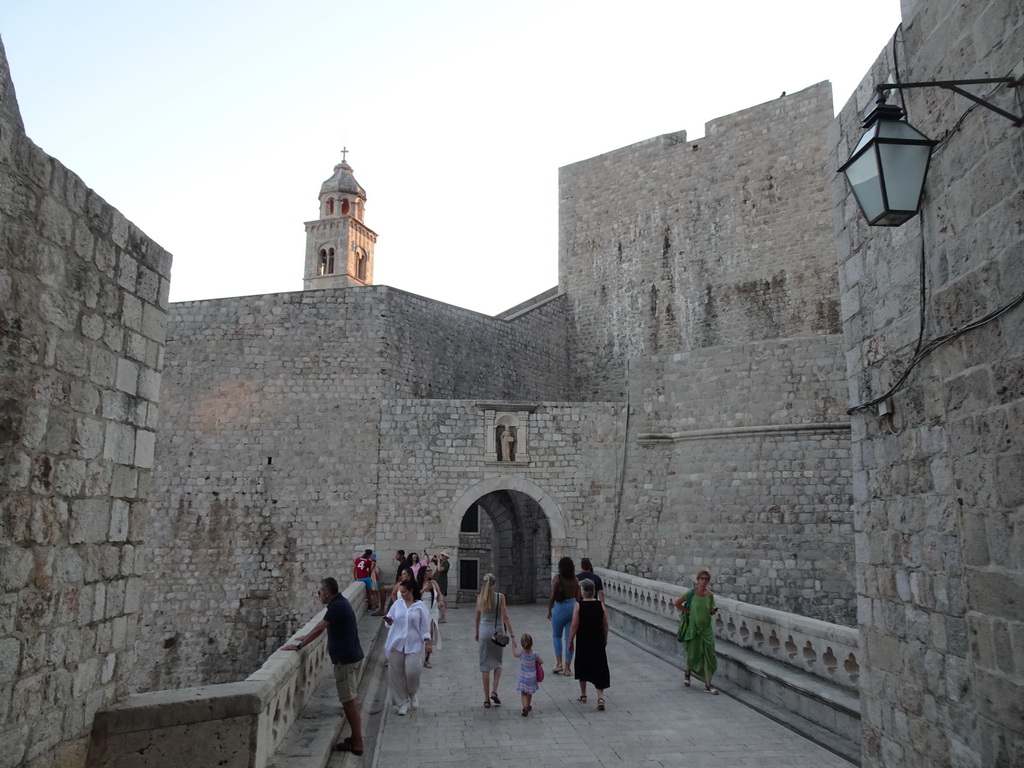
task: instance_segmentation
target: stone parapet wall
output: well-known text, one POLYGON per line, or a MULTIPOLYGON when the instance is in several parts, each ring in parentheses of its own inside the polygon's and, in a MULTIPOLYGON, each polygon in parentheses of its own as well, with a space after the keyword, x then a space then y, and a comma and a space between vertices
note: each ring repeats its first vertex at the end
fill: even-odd
MULTIPOLYGON (((716 593, 717 612, 714 621, 718 667, 713 682, 725 692, 856 763, 860 752, 860 723, 858 690, 860 645, 858 630, 722 597, 716 593)), ((604 584, 612 629, 678 666, 685 668, 685 645, 676 640, 680 614, 673 603, 687 588, 606 569, 596 569, 604 584)))
MULTIPOLYGON (((227 768, 265 768, 288 735, 321 680, 333 669, 327 650, 327 633, 322 634, 298 652, 275 650, 258 670, 241 681, 132 695, 97 714, 87 764, 89 768, 127 768, 138 765, 142 754, 147 768, 178 768, 184 765, 215 765, 227 768)), ((353 582, 342 592, 353 606, 357 620, 366 614, 366 592, 362 583, 353 582)), ((322 609, 294 635, 307 635, 325 615, 322 609)))
MULTIPOLYGON (((854 693, 858 691, 860 668, 859 633, 857 629, 829 623, 720 596, 715 589, 717 612, 714 619, 716 637, 807 673, 854 693)), ((681 615, 673 604, 689 587, 638 577, 607 569, 597 568, 608 599, 669 619, 677 626, 681 615)))
POLYGON ((626 358, 754 340, 839 332, 834 245, 830 238, 831 218, 824 136, 832 116, 831 87, 823 83, 709 123, 706 137, 687 143, 685 133, 658 137, 561 168, 559 185, 560 203, 559 286, 567 297, 572 361, 580 399, 619 399, 624 391, 626 358))
POLYGON ((630 432, 620 516, 611 566, 637 575, 680 583, 691 583, 698 568, 711 569, 717 593, 746 602, 851 626, 856 623, 852 521, 850 513, 849 424, 842 403, 843 364, 838 336, 805 337, 727 345, 630 362, 630 432))
POLYGON ((65 167, 38 148, 24 134, 4 53, 0 46, 0 504, 0 763, 32 767, 82 764, 95 711, 124 693, 136 658, 134 646, 143 597, 147 504, 155 442, 171 257, 65 167))
MULTIPOLYGON (((992 322, 953 338, 910 369, 905 388, 888 400, 889 416, 879 417, 874 407, 853 417, 853 483, 859 617, 863 640, 862 695, 864 766, 1024 766, 1024 483, 1024 307, 1019 305, 992 322)), ((868 228, 842 176, 836 176, 833 187, 849 389, 855 404, 882 396, 905 374, 917 349, 1006 305, 1024 292, 1024 133, 1010 121, 951 92, 935 88, 905 92, 910 123, 940 143, 934 150, 920 215, 898 229, 868 228)), ((966 4, 949 0, 904 1, 904 20, 896 42, 900 82, 1004 76, 1020 63, 1024 45, 1024 18, 1017 0, 985 0, 966 4)), ((844 163, 862 134, 861 117, 874 100, 874 86, 898 75, 890 43, 838 117, 829 135, 832 168, 844 163)), ((1000 86, 992 92, 991 102, 1020 115, 1020 91, 1000 86)), ((986 86, 966 88, 984 94, 986 86)))

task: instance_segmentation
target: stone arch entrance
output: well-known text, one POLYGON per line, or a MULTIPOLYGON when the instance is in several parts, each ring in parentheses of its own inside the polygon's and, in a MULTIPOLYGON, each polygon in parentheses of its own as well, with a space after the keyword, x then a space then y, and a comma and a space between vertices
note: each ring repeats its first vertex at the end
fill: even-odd
POLYGON ((494 572, 500 589, 511 603, 530 603, 547 596, 552 564, 565 546, 565 526, 560 508, 547 493, 530 481, 516 477, 495 477, 481 482, 466 490, 452 505, 444 539, 458 549, 460 562, 476 560, 480 565, 480 577, 486 571, 494 572), (478 511, 481 522, 478 533, 461 533, 460 528, 467 511, 472 512, 474 508, 478 511))

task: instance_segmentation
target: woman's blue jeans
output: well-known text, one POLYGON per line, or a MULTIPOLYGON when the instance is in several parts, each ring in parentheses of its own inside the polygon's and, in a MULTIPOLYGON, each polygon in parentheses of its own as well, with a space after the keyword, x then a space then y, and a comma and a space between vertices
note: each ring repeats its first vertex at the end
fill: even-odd
POLYGON ((563 656, 563 634, 564 636, 565 651, 564 658, 567 665, 571 659, 571 655, 568 651, 568 642, 574 608, 577 600, 571 598, 563 601, 556 601, 553 606, 551 622, 555 656, 563 656))

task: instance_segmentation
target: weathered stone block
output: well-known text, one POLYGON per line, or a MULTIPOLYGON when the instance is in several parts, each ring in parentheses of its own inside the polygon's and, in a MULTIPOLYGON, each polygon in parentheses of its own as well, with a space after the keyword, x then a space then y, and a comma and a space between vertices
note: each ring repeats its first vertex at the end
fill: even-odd
POLYGON ((970 601, 972 609, 984 615, 1014 622, 1024 621, 1024 580, 1012 574, 976 570, 971 572, 970 601))
POLYGON ((106 426, 103 458, 121 464, 132 464, 134 459, 135 439, 135 429, 128 425, 109 421, 106 426))
POLYGON ((154 457, 156 433, 140 429, 136 433, 136 442, 134 454, 134 462, 136 466, 146 469, 152 468, 154 457))
POLYGON ((127 538, 130 508, 128 503, 122 499, 115 498, 112 502, 111 507, 110 526, 108 540, 115 542, 123 542, 127 538))
POLYGON ((110 525, 110 501, 101 499, 80 499, 72 501, 70 509, 69 522, 69 540, 71 544, 98 543, 106 540, 110 525))
POLYGON ((118 389, 130 395, 134 395, 137 393, 138 377, 139 368, 137 364, 125 358, 121 358, 117 362, 116 385, 118 389))

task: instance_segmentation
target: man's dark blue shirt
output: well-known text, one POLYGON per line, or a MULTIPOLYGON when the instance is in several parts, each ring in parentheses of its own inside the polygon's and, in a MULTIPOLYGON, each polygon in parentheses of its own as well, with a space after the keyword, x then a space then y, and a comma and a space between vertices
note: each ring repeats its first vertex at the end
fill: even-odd
POLYGON ((328 623, 327 633, 328 637, 327 644, 328 652, 332 662, 336 664, 349 664, 357 662, 363 659, 364 655, 359 642, 357 621, 350 603, 342 594, 336 594, 328 604, 324 618, 328 623))

